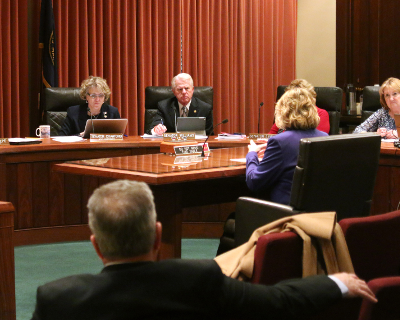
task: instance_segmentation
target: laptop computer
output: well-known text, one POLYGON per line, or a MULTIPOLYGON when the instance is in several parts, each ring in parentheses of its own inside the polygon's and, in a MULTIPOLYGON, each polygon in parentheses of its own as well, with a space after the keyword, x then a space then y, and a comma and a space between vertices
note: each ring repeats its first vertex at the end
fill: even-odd
POLYGON ((90 133, 118 133, 123 134, 125 131, 127 125, 128 119, 88 119, 86 123, 85 129, 84 133, 83 138, 90 138, 90 133))
POLYGON ((195 132, 196 135, 206 135, 205 126, 206 128, 206 117, 178 117, 177 120, 177 129, 176 127, 177 132, 184 132, 186 131, 195 132))

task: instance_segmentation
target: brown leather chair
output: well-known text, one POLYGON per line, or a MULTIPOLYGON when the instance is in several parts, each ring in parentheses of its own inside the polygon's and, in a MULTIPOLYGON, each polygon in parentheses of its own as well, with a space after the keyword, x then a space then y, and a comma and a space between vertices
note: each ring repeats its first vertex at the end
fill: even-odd
MULTIPOLYGON (((150 86, 145 88, 145 133, 150 134, 152 128, 151 125, 153 121, 157 114, 157 106, 158 102, 172 97, 174 96, 170 86, 150 86)), ((208 86, 202 87, 194 87, 194 91, 193 96, 209 104, 213 107, 213 88, 208 86)))
POLYGON ((362 123, 364 121, 375 112, 379 109, 382 108, 380 101, 380 97, 379 92, 380 87, 378 86, 367 86, 363 88, 363 93, 362 114, 361 119, 362 123))
MULTIPOLYGON (((316 102, 317 107, 323 109, 327 111, 329 115, 330 130, 329 135, 335 135, 339 134, 340 111, 342 106, 343 92, 342 88, 334 87, 314 87, 315 91, 317 95, 316 102)), ((277 101, 283 94, 287 86, 282 85, 277 88, 277 101)))

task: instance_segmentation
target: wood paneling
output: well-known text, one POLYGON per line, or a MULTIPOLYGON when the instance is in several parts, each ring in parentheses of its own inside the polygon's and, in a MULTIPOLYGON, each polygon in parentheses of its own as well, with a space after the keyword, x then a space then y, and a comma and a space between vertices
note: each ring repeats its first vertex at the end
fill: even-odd
POLYGON ((380 84, 389 77, 395 77, 400 78, 400 59, 398 59, 398 53, 400 50, 400 43, 397 39, 400 29, 400 25, 397 18, 398 14, 398 1, 370 0, 339 0, 336 2, 337 10, 337 25, 336 29, 337 43, 337 55, 336 59, 337 77, 336 84, 344 90, 348 83, 352 83, 361 93, 361 89, 368 85, 380 84))
POLYGON ((49 162, 38 162, 32 164, 32 187, 32 209, 34 213, 33 220, 33 226, 38 227, 49 226, 49 179, 50 173, 49 166, 49 162))

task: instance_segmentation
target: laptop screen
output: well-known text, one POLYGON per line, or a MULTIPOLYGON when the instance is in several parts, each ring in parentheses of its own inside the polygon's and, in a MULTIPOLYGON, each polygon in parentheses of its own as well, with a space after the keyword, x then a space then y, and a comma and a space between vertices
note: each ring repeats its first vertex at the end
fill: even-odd
POLYGON ((189 131, 194 132, 199 135, 204 135, 206 134, 205 130, 206 124, 206 117, 178 117, 177 120, 177 132, 182 132, 189 131))
POLYGON ((90 137, 90 133, 116 133, 123 134, 125 131, 127 124, 128 120, 126 119, 88 119, 86 123, 86 125, 83 137, 85 138, 89 138, 90 137))

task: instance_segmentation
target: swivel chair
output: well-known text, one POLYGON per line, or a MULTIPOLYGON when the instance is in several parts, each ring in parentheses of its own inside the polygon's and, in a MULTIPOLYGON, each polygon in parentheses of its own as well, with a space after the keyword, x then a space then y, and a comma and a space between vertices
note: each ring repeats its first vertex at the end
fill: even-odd
POLYGON ((82 104, 84 101, 80 98, 79 93, 80 88, 68 87, 70 88, 53 87, 45 88, 44 93, 45 105, 45 123, 50 125, 50 131, 51 136, 56 136, 61 128, 66 117, 67 113, 67 109, 71 106, 82 104))
POLYGON ((380 87, 378 86, 366 86, 363 90, 363 95, 362 112, 361 119, 362 123, 364 121, 376 111, 381 108, 379 91, 380 87))
POLYGON ((238 198, 236 208, 235 231, 234 241, 236 247, 247 241, 255 229, 282 217, 307 212, 336 211, 338 221, 345 218, 369 216, 374 186, 379 162, 381 137, 374 133, 366 133, 361 135, 339 135, 302 139, 300 145, 298 161, 294 174, 289 206, 247 197, 238 198))
MULTIPOLYGON (((335 135, 339 134, 340 111, 342 106, 343 90, 337 87, 313 87, 317 95, 316 102, 317 107, 323 109, 327 111, 329 115, 330 130, 329 135, 335 135)), ((283 94, 287 86, 282 85, 277 88, 277 99, 278 101, 283 94)))
MULTIPOLYGON (((145 133, 150 134, 152 128, 151 125, 153 121, 157 114, 158 109, 157 106, 158 102, 172 97, 174 96, 170 86, 150 86, 145 88, 145 133)), ((213 106, 213 88, 208 86, 203 87, 194 87, 194 91, 193 96, 213 106)))

